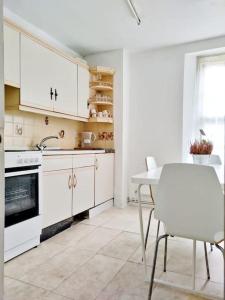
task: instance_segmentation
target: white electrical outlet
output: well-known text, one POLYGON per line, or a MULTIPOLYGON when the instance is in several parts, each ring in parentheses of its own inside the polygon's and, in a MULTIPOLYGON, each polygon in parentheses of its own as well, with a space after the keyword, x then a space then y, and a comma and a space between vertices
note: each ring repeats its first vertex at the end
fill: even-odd
POLYGON ((18 124, 16 124, 15 129, 15 133, 16 135, 20 135, 20 137, 23 133, 23 129, 22 125, 18 124))

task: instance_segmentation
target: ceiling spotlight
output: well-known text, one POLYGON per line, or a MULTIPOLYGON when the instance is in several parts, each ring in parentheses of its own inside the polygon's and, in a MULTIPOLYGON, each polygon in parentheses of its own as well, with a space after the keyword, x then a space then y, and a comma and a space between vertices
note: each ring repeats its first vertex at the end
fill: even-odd
POLYGON ((137 22, 137 25, 140 25, 141 24, 141 20, 137 11, 134 4, 133 4, 132 0, 127 0, 128 3, 131 11, 135 18, 137 22))

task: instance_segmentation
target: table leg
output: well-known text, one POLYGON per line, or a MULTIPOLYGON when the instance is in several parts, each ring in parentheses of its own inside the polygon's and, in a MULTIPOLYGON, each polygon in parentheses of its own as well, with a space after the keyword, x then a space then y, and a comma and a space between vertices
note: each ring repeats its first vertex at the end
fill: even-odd
POLYGON ((147 278, 147 267, 146 260, 145 243, 144 235, 143 222, 142 212, 141 199, 141 190, 142 184, 139 184, 138 187, 138 199, 139 213, 140 229, 141 240, 142 252, 143 261, 144 265, 145 275, 145 280, 149 280, 147 278))
POLYGON ((193 270, 192 278, 193 282, 192 285, 192 289, 195 290, 195 282, 196 266, 196 240, 193 240, 193 268, 192 272, 193 270))

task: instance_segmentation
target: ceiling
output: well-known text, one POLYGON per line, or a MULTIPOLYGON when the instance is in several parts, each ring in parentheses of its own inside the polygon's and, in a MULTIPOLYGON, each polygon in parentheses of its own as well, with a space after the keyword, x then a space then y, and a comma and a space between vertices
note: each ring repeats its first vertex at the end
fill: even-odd
POLYGON ((4 0, 5 6, 14 13, 41 29, 68 47, 76 51, 82 55, 103 51, 122 48, 133 50, 143 50, 193 41, 225 35, 225 0, 134 0, 142 20, 142 24, 139 27, 130 11, 126 0, 14 0, 4 0))

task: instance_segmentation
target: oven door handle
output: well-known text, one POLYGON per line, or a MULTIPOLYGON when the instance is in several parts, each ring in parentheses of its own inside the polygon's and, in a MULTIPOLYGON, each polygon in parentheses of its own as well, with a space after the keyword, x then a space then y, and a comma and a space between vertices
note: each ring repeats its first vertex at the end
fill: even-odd
POLYGON ((39 173, 39 170, 37 169, 33 169, 35 170, 20 171, 15 172, 11 172, 5 173, 5 177, 11 177, 24 175, 35 174, 39 173))

